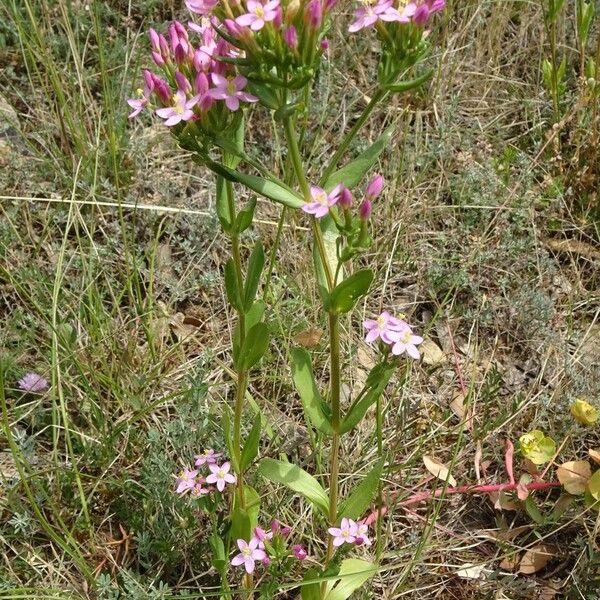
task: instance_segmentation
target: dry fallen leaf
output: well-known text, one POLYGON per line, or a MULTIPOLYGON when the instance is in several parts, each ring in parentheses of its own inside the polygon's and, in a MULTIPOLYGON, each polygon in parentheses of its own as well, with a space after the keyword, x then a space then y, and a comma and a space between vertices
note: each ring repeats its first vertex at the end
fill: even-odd
POLYGON ((427 470, 433 475, 439 479, 443 481, 448 481, 448 484, 452 486, 458 485, 455 479, 449 472, 448 467, 427 455, 423 455, 423 462, 427 470))
POLYGON ((491 570, 483 565, 475 565, 468 563, 463 567, 455 572, 458 577, 466 579, 477 580, 486 579, 491 572, 491 570))
POLYGON ((569 461, 559 466, 557 470, 557 477, 560 482, 568 493, 575 495, 585 494, 587 482, 592 475, 590 465, 588 461, 569 461))
POLYGON ((589 449, 588 452, 590 457, 595 463, 600 464, 600 450, 596 449, 589 449))
POLYGON ((506 492, 502 491, 500 492, 489 492, 488 494, 493 504, 495 509, 500 510, 516 511, 519 509, 519 505, 515 502, 511 500, 510 496, 506 492))
POLYGON ((556 548, 549 544, 538 544, 525 552, 520 560, 519 572, 523 574, 533 574, 543 569, 556 555, 556 548))
POLYGON ((440 364, 445 361, 445 355, 441 348, 434 342, 430 339, 426 338, 419 347, 419 349, 423 356, 423 361, 426 365, 435 366, 440 364))
POLYGON ((504 557, 502 561, 500 562, 499 567, 502 570, 511 572, 515 571, 520 561, 520 555, 521 554, 517 553, 504 557))
POLYGON ((458 392, 454 397, 450 403, 450 407, 452 411, 461 421, 465 418, 465 427, 468 431, 473 429, 473 420, 472 411, 467 409, 464 404, 465 396, 462 392, 458 392))
POLYGON ((294 342, 308 349, 315 348, 319 343, 323 334, 323 330, 319 328, 315 327, 310 327, 305 330, 300 332, 293 337, 294 342))

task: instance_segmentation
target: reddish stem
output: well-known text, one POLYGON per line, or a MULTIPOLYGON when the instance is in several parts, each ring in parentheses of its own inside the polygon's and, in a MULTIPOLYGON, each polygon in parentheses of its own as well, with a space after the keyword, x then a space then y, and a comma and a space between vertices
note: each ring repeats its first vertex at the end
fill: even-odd
MULTIPOLYGON (((488 493, 517 490, 518 483, 504 483, 502 484, 468 485, 436 489, 438 490, 417 493, 399 503, 398 506, 403 507, 412 505, 444 495, 467 493, 488 493)), ((561 486, 560 482, 556 481, 550 482, 533 482, 522 486, 530 491, 548 489, 561 486)), ((363 521, 367 525, 371 525, 379 518, 384 516, 388 511, 388 506, 383 506, 369 514, 363 521)), ((399 494, 397 493, 392 496, 393 500, 399 494)))

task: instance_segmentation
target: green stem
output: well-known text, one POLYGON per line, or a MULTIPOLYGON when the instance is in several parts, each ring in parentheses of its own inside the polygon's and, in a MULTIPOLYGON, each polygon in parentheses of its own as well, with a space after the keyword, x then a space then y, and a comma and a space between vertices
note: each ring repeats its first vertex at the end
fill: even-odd
POLYGON ((347 134, 332 157, 321 178, 320 183, 323 184, 333 173, 342 157, 345 153, 359 131, 365 123, 378 103, 386 97, 389 92, 381 87, 377 87, 376 91, 367 105, 353 126, 347 134))
MULTIPOLYGON (((378 453, 379 460, 383 457, 383 421, 381 395, 377 397, 376 406, 376 430, 378 453)), ((379 563, 380 561, 382 550, 382 546, 381 529, 382 519, 378 519, 376 523, 376 562, 379 563)), ((383 506, 382 489, 382 482, 380 478, 378 482, 377 495, 377 506, 379 507, 383 506)))

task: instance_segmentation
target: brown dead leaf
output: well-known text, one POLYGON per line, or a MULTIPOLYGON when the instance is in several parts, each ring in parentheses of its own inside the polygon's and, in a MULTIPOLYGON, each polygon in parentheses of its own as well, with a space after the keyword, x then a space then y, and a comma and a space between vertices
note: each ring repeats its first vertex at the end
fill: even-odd
POLYGON ((357 356, 357 361, 360 366, 366 369, 371 370, 376 364, 376 357, 371 346, 366 345, 362 345, 358 347, 357 356))
POLYGON ((531 526, 527 525, 524 525, 505 530, 498 531, 496 537, 499 541, 512 541, 520 535, 531 530, 531 526))
POLYGON ((426 365, 435 366, 442 364, 445 360, 445 355, 441 348, 434 342, 430 339, 426 338, 419 347, 419 349, 423 356, 423 361, 426 365))
POLYGON ((178 341, 187 340, 197 332, 201 322, 196 318, 191 316, 187 316, 180 312, 179 312, 169 318, 169 325, 176 337, 178 341))
POLYGON ((423 462, 427 470, 434 476, 443 481, 448 481, 448 484, 456 487, 457 483, 454 477, 449 473, 449 469, 442 463, 438 461, 427 455, 423 455, 423 462))
POLYGON ((469 431, 473 429, 473 420, 472 411, 466 409, 465 404, 464 405, 465 396, 462 392, 458 392, 450 403, 450 407, 452 411, 461 421, 465 418, 465 428, 469 431))
POLYGON ((530 460, 526 458, 522 461, 522 465, 525 471, 531 475, 536 476, 540 474, 538 467, 530 460))
POLYGON ((305 330, 300 332, 293 337, 293 341, 305 348, 310 349, 315 348, 319 343, 323 334, 323 330, 317 327, 310 327, 305 330))
POLYGON ((524 553, 521 559, 519 567, 519 572, 523 574, 533 574, 543 569, 557 554, 556 547, 549 544, 542 543, 531 548, 524 553))
POLYGON ((521 554, 517 553, 504 557, 502 561, 500 562, 499 567, 502 570, 511 572, 515 571, 520 561, 520 555, 521 554))
POLYGON ((573 239, 565 239, 561 240, 553 239, 546 239, 543 243, 547 248, 553 251, 577 254, 589 258, 600 258, 600 251, 592 245, 582 241, 573 239))
POLYGON ((511 499, 509 495, 506 492, 503 491, 499 492, 492 492, 488 493, 493 505, 496 510, 501 510, 516 511, 519 509, 519 505, 511 499))
POLYGON ((543 586, 538 595, 538 600, 554 600, 560 591, 550 586, 543 586))
POLYGON ((600 464, 600 450, 598 449, 590 449, 589 448, 588 453, 590 457, 595 463, 600 464))
POLYGON ((560 482, 568 493, 575 495, 585 494, 586 484, 592 474, 589 462, 585 461, 569 461, 559 466, 557 470, 557 477, 560 482))

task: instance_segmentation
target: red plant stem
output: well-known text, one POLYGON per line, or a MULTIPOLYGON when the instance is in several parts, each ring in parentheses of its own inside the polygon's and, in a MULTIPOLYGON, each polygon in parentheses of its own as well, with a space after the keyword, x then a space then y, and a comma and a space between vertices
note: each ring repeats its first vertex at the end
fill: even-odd
MULTIPOLYGON (((502 484, 468 485, 444 488, 440 488, 434 491, 421 492, 413 495, 398 504, 401 507, 408 506, 432 499, 444 495, 467 493, 488 493, 517 490, 518 483, 504 483, 502 484)), ((533 482, 522 486, 530 491, 548 489, 561 486, 560 482, 556 481, 550 482, 533 482)), ((363 521, 367 525, 371 525, 388 512, 388 506, 383 506, 369 514, 363 521)), ((398 496, 398 492, 392 496, 392 499, 398 496)))

